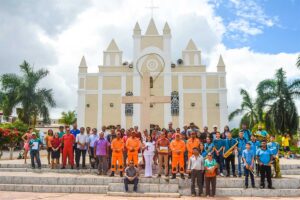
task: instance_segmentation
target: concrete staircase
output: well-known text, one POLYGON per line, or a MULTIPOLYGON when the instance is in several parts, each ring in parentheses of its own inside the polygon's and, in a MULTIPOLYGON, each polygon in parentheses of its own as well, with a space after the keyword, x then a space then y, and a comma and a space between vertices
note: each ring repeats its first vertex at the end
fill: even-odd
MULTIPOLYGON (((177 197, 190 195, 190 179, 182 180, 178 178, 173 180, 161 178, 140 178, 138 189, 138 193, 124 193, 124 186, 122 178, 118 177, 99 176, 95 175, 96 170, 90 169, 85 169, 75 170, 67 169, 63 170, 59 169, 52 170, 43 165, 41 170, 37 169, 32 170, 29 165, 19 164, 0 164, 0 191, 7 191, 34 192, 61 193, 87 193, 104 194, 114 196, 152 197, 177 197)), ((300 197, 300 163, 293 165, 281 165, 283 178, 279 179, 273 179, 273 185, 276 189, 275 190, 263 189, 243 189, 244 183, 244 178, 217 178, 217 196, 239 196, 243 197, 258 196, 267 197, 271 196, 286 197, 292 196, 296 197, 300 197)), ((256 186, 259 186, 259 178, 256 178, 256 186)), ((133 185, 130 185, 129 190, 133 191, 133 185)))

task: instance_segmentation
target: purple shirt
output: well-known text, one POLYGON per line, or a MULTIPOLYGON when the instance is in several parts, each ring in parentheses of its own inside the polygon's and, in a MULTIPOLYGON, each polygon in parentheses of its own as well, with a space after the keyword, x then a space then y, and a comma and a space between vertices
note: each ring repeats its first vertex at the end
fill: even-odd
POLYGON ((96 155, 99 156, 103 156, 107 155, 107 148, 110 144, 106 139, 102 138, 102 139, 100 138, 96 140, 94 146, 96 149, 96 155))

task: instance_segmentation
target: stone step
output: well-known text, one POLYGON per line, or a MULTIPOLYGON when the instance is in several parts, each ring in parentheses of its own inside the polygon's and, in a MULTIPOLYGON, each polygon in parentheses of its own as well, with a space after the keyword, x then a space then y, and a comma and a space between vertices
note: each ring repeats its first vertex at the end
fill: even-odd
MULTIPOLYGON (((220 196, 227 197, 229 196, 234 197, 234 196, 239 197, 299 197, 300 195, 300 190, 298 189, 279 189, 275 187, 276 189, 271 190, 269 189, 262 189, 254 188, 256 189, 251 188, 245 189, 241 188, 221 188, 217 186, 216 191, 216 196, 220 196)), ((191 193, 190 189, 184 188, 186 189, 180 189, 179 191, 180 195, 186 196, 190 196, 192 194, 191 193)), ((203 189, 204 193, 205 193, 205 188, 203 189)))
POLYGON ((152 192, 148 193, 132 193, 128 192, 130 193, 120 192, 109 192, 111 191, 107 192, 107 195, 110 196, 114 196, 131 197, 152 197, 156 198, 154 197, 167 198, 180 198, 180 194, 178 193, 156 193, 152 192))
MULTIPOLYGON (((272 183, 275 188, 286 189, 300 189, 300 177, 296 178, 288 177, 284 177, 286 178, 274 179, 273 177, 272 182, 272 183)), ((217 187, 222 188, 242 188, 245 184, 244 176, 243 178, 224 178, 218 177, 217 180, 217 187)), ((179 180, 179 184, 180 188, 190 188, 191 184, 191 180, 190 179, 187 179, 183 180, 179 180)), ((255 184, 258 186, 260 182, 260 178, 258 177, 256 178, 255 179, 255 184)), ((251 185, 251 182, 249 177, 249 185, 251 185)), ((267 183, 265 179, 266 184, 267 186, 267 183)))
MULTIPOLYGON (((155 184, 143 183, 139 183, 138 186, 138 192, 145 193, 178 193, 179 186, 177 185, 179 184, 155 184)), ((124 183, 110 183, 108 187, 108 191, 117 192, 125 192, 124 183)), ((130 189, 129 191, 133 191, 133 185, 131 184, 129 185, 130 189)))
MULTIPOLYGON (((37 173, 29 172, 25 173, 21 172, 0 172, 0 184, 25 184, 48 185, 108 185, 112 183, 122 183, 123 179, 119 177, 97 176, 89 174, 68 174, 46 173, 37 173)), ((177 179, 151 178, 140 178, 139 183, 150 184, 156 184, 164 186, 176 184, 181 188, 189 188, 192 180, 188 179, 183 180, 178 178, 177 179)), ((272 179, 273 184, 275 188, 290 189, 296 189, 300 188, 300 176, 294 175, 287 175, 283 178, 279 179, 272 179)), ((233 178, 217 177, 217 186, 225 188, 236 188, 244 186, 244 177, 240 178, 233 178)), ((255 181, 257 185, 261 179, 256 177, 255 181)), ((116 191, 124 191, 119 189, 116 191)))
POLYGON ((106 194, 108 190, 108 186, 100 185, 101 186, 95 185, 48 185, 28 184, 0 184, 0 191, 7 191, 28 192, 32 192, 53 193, 89 193, 102 194, 106 194))
MULTIPOLYGON (((37 172, 56 173, 66 173, 83 174, 97 174, 98 170, 96 169, 78 169, 80 170, 74 169, 51 169, 47 167, 45 168, 40 169, 22 168, 0 168, 0 172, 37 172)), ((281 174, 284 175, 300 175, 300 168, 298 169, 281 170, 281 174)), ((118 173, 115 175, 118 176, 118 173)), ((237 172, 236 170, 236 174, 238 174, 237 172)), ((110 174, 109 171, 108 174, 110 174)), ((226 174, 226 172, 223 173, 226 174)))

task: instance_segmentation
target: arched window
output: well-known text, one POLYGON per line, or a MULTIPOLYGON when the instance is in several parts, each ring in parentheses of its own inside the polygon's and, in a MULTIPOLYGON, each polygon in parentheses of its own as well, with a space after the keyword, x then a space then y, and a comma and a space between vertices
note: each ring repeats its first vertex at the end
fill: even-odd
POLYGON ((171 94, 171 115, 174 116, 178 116, 179 114, 179 93, 177 91, 173 91, 171 94))
POLYGON ((153 88, 153 77, 151 75, 150 80, 150 88, 153 88))
MULTIPOLYGON (((128 116, 133 116, 133 104, 132 103, 128 103, 126 104, 125 105, 125 115, 128 116)), ((133 96, 133 93, 130 91, 129 91, 124 95, 129 96, 133 96)))

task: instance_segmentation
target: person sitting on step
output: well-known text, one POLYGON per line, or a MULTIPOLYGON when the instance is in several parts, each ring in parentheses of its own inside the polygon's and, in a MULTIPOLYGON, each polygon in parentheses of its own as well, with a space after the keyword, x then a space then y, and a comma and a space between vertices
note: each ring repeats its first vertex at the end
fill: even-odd
POLYGON ((128 192, 128 184, 134 184, 133 192, 137 192, 137 188, 139 179, 138 178, 139 174, 138 170, 134 165, 134 164, 133 160, 130 160, 129 165, 125 170, 125 175, 124 182, 125 188, 125 192, 128 192))

